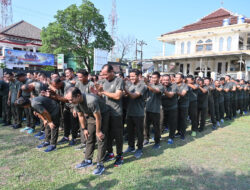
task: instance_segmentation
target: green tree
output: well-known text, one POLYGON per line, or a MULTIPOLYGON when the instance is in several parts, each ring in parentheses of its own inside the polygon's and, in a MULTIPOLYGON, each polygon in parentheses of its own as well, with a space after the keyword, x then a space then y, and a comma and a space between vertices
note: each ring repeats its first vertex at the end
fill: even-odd
POLYGON ((83 0, 83 3, 79 6, 74 4, 63 10, 58 11, 55 17, 56 21, 51 23, 45 28, 42 29, 41 35, 43 46, 41 47, 41 51, 47 53, 51 53, 55 54, 62 53, 66 56, 72 55, 74 56, 79 68, 83 67, 84 64, 88 70, 91 71, 93 66, 93 58, 94 48, 98 48, 108 50, 110 51, 114 45, 114 42, 111 37, 106 30, 106 25, 104 21, 104 17, 100 14, 98 9, 96 9, 93 3, 87 0, 83 0))

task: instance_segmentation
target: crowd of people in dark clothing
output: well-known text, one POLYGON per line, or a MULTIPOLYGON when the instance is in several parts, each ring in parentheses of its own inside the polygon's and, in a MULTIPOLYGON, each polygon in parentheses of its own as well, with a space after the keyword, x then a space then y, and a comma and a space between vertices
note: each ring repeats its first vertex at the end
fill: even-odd
POLYGON ((34 136, 43 142, 36 147, 40 149, 45 148, 44 152, 56 151, 56 145, 68 143, 71 147, 75 145, 77 150, 84 150, 85 158, 81 163, 76 165, 77 169, 89 167, 93 165, 94 150, 97 144, 97 165, 93 172, 96 175, 100 175, 105 171, 104 162, 114 160, 114 166, 121 166, 123 162, 123 155, 132 152, 137 159, 143 155, 143 147, 150 143, 150 136, 153 130, 153 149, 160 149, 161 136, 164 131, 169 131, 169 136, 167 142, 170 146, 176 138, 185 139, 188 122, 191 122, 191 136, 195 137, 198 132, 202 132, 205 128, 206 120, 208 116, 214 131, 223 124, 225 120, 231 120, 246 114, 250 108, 250 81, 236 80, 227 75, 216 80, 208 78, 195 77, 191 75, 185 76, 181 73, 160 75, 158 71, 144 77, 138 69, 132 69, 127 77, 123 77, 123 73, 115 73, 112 65, 104 65, 99 75, 91 75, 85 70, 79 70, 75 73, 73 69, 67 68, 63 74, 52 73, 49 77, 42 73, 37 72, 19 73, 6 72, 0 82, 0 94, 2 98, 2 126, 11 126, 15 129, 31 134, 38 132, 34 136), (123 152, 124 131, 128 142, 128 148, 123 152), (58 142, 59 129, 63 130, 63 136, 58 142), (116 148, 116 157, 113 149, 114 144, 116 148), (80 136, 80 144, 75 140, 80 136), (40 123, 41 127, 35 128, 40 123))

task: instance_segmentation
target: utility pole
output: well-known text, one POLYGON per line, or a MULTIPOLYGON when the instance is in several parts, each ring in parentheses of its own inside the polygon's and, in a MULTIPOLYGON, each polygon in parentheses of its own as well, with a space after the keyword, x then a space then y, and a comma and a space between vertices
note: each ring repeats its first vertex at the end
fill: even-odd
POLYGON ((148 44, 145 43, 147 42, 142 41, 144 40, 138 41, 136 38, 136 62, 138 57, 137 56, 138 51, 140 54, 141 68, 142 69, 143 54, 143 46, 148 44), (140 50, 138 50, 138 46, 140 46, 140 50))

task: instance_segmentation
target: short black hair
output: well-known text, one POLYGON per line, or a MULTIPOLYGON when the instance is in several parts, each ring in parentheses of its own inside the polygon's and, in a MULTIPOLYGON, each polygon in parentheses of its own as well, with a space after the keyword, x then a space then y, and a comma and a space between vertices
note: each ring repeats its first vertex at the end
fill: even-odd
POLYGON ((226 78, 222 77, 221 76, 220 81, 225 81, 225 79, 226 78))
POLYGON ((169 74, 165 74, 161 76, 164 77, 169 77, 170 79, 170 75, 169 74))
POLYGON ((54 79, 50 82, 53 82, 57 84, 61 82, 61 79, 59 78, 55 78, 57 79, 54 79))
POLYGON ((226 75, 227 78, 228 76, 231 80, 231 76, 230 75, 226 75))
POLYGON ((68 89, 67 92, 68 93, 72 93, 72 98, 76 98, 78 95, 82 95, 82 94, 79 88, 75 87, 72 87, 68 89))
POLYGON ((185 78, 192 78, 190 79, 194 80, 194 76, 193 75, 189 75, 185 78))
POLYGON ((84 76, 88 76, 89 74, 87 70, 83 69, 80 70, 76 73, 79 73, 83 75, 84 76))
POLYGON ((139 70, 137 69, 133 69, 129 71, 131 72, 129 73, 135 73, 136 76, 139 76, 140 74, 139 70))
POLYGON ((65 73, 68 69, 70 72, 74 72, 73 68, 66 68, 65 71, 65 73))
POLYGON ((152 73, 152 76, 155 75, 159 76, 158 77, 159 79, 161 75, 160 74, 158 71, 156 71, 152 73))
POLYGON ((110 74, 110 72, 114 71, 113 66, 109 64, 105 64, 104 66, 103 64, 102 71, 106 66, 107 68, 107 70, 110 74))
POLYGON ((179 72, 174 76, 179 75, 180 75, 183 80, 184 78, 184 77, 183 73, 179 72))

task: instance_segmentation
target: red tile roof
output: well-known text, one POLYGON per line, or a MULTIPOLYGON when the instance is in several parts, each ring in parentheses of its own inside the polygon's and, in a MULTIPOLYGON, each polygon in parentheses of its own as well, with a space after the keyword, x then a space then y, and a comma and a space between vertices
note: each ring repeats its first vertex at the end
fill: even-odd
MULTIPOLYGON (((205 29, 222 26, 223 22, 224 19, 229 18, 230 18, 230 25, 237 24, 237 22, 238 16, 227 10, 223 8, 221 8, 204 17, 202 19, 195 23, 188 25, 185 26, 181 29, 164 34, 161 36, 165 35, 185 32, 198 30, 205 29)), ((250 23, 250 18, 246 18, 245 21, 246 23, 250 23)))

